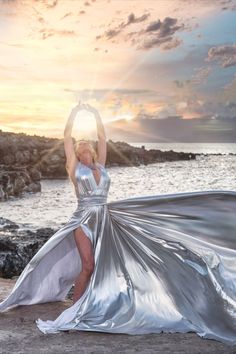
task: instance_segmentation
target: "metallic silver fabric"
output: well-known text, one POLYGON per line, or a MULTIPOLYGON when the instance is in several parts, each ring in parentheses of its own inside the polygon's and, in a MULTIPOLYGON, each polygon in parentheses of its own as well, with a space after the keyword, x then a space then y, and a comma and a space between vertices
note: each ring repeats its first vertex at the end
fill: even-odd
POLYGON ((18 279, 11 293, 0 305, 0 311, 8 310, 14 306, 64 300, 74 281, 81 270, 81 260, 74 238, 74 230, 80 226, 92 242, 95 260, 95 268, 86 291, 76 303, 64 311, 54 320, 43 321, 39 319, 35 322, 42 333, 57 333, 64 330, 98 331, 102 332, 136 334, 168 332, 187 332, 192 331, 204 338, 214 339, 232 345, 236 345, 236 192, 219 190, 134 197, 110 202, 106 202, 111 180, 107 171, 100 163, 101 178, 97 184, 91 169, 79 162, 76 168, 76 179, 78 183, 75 189, 78 200, 78 205, 68 222, 51 237, 30 261, 18 279))

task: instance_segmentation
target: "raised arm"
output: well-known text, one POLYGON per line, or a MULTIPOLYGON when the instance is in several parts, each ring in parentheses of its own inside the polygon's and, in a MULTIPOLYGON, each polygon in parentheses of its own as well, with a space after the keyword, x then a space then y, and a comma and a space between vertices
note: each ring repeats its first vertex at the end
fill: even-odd
POLYGON ((91 111, 95 116, 97 127, 98 144, 97 147, 97 154, 98 156, 97 161, 104 166, 106 162, 107 150, 106 135, 103 123, 99 113, 96 109, 88 104, 85 105, 85 106, 87 110, 91 111))
POLYGON ((79 104, 74 107, 71 112, 66 123, 64 131, 64 147, 66 158, 66 168, 69 174, 73 173, 75 166, 77 162, 77 158, 75 153, 73 139, 71 135, 74 121, 75 117, 79 110, 84 108, 84 107, 79 101, 79 104))

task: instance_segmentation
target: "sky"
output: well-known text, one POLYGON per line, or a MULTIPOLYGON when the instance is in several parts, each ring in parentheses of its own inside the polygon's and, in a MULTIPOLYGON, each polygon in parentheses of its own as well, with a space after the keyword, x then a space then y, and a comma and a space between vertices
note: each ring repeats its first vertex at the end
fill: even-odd
MULTIPOLYGON (((97 109, 104 123, 107 139, 133 142, 236 142, 236 0, 50 0, 0 0, 0 129, 4 131, 51 137, 63 138, 64 127, 72 109, 81 100, 97 109)), ((96 138, 96 120, 91 112, 83 110, 78 113, 74 122, 73 133, 76 138, 96 138)))

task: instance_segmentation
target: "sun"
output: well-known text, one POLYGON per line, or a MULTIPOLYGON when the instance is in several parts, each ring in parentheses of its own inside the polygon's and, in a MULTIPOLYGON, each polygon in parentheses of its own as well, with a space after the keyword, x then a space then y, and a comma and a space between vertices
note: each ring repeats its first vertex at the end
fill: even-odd
POLYGON ((78 136, 78 138, 81 134, 84 136, 88 136, 91 134, 93 135, 97 128, 96 124, 96 120, 93 113, 86 110, 81 110, 76 114, 73 125, 73 132, 74 136, 78 136))
POLYGON ((128 121, 132 120, 134 116, 133 115, 132 113, 125 113, 127 114, 123 114, 119 116, 119 119, 126 119, 124 120, 128 121))

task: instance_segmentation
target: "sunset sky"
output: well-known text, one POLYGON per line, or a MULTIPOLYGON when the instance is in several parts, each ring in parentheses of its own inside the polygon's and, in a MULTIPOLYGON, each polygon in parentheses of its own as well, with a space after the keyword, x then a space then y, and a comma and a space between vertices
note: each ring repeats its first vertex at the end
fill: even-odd
MULTIPOLYGON (((98 109, 106 127, 107 137, 114 140, 120 140, 141 142, 150 141, 174 142, 178 141, 223 142, 236 142, 236 1, 231 0, 59 0, 0 0, 0 130, 62 138, 65 124, 71 110, 80 99, 98 109)), ((82 111, 76 120, 75 133, 79 135, 94 138, 95 122, 92 115, 82 111)))

